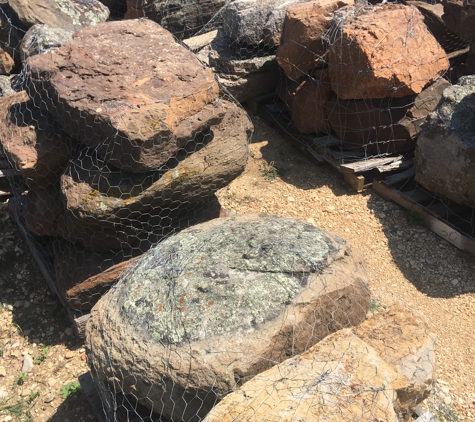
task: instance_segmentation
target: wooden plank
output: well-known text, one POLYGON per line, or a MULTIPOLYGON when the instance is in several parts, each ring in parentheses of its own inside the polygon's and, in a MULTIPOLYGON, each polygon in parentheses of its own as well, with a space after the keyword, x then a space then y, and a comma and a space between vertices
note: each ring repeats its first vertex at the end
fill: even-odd
POLYGON ((414 167, 410 167, 410 168, 400 173, 394 174, 395 175, 390 175, 385 177, 382 182, 387 186, 391 186, 403 181, 409 179, 415 175, 415 169, 414 167))
POLYGON ((383 166, 378 166, 377 169, 379 173, 390 172, 398 170, 403 170, 413 166, 414 164, 414 160, 413 158, 407 159, 403 158, 401 159, 383 166))
POLYGON ((365 153, 363 152, 347 150, 341 150, 337 151, 333 150, 330 148, 326 148, 326 152, 334 158, 338 160, 347 159, 351 159, 355 160, 363 158, 365 158, 365 153))
POLYGON ((367 171, 375 168, 382 165, 394 162, 403 158, 403 156, 399 155, 392 157, 370 158, 359 161, 353 163, 345 164, 340 164, 341 168, 348 171, 353 173, 367 171))
POLYGON ((365 186, 365 177, 362 175, 357 175, 353 173, 345 173, 347 172, 343 173, 345 181, 353 188, 358 192, 362 192, 365 186))
POLYGON ((470 48, 471 47, 466 47, 466 48, 458 50, 454 52, 448 53, 447 56, 449 60, 456 57, 460 56, 469 52, 470 48))
POLYGON ((376 178, 373 182, 373 190, 381 196, 389 200, 392 200, 397 203, 408 209, 418 213, 423 217, 425 225, 432 231, 453 245, 475 257, 475 239, 459 232, 454 226, 447 222, 441 220, 435 216, 423 207, 400 192, 395 191, 376 178))
POLYGON ((195 52, 208 45, 217 37, 218 30, 214 30, 209 32, 189 38, 182 41, 189 49, 195 52))
POLYGON ((326 163, 326 160, 320 155, 311 148, 309 147, 307 147, 307 153, 311 155, 317 162, 318 164, 322 164, 326 163))
POLYGON ((103 407, 100 397, 96 389, 95 383, 90 372, 86 372, 88 373, 83 374, 78 377, 78 380, 81 386, 82 391, 97 417, 100 421, 104 422, 108 421, 105 413, 103 407))

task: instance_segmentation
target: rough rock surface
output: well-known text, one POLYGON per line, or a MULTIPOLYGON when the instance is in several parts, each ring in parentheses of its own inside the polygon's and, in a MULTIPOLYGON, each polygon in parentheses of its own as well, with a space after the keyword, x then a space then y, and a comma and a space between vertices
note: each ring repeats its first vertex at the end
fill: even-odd
POLYGON ((397 98, 420 93, 425 86, 435 81, 448 69, 449 63, 445 52, 427 28, 421 13, 413 6, 387 4, 383 5, 362 7, 345 7, 335 12, 335 26, 331 32, 332 36, 328 59, 332 88, 340 99, 363 99, 393 97, 397 98))
POLYGON ((0 48, 0 75, 5 75, 10 74, 15 65, 15 63, 11 56, 0 48))
POLYGON ((127 19, 135 19, 144 17, 144 13, 142 9, 142 0, 126 0, 126 12, 124 18, 127 19))
POLYGON ((444 14, 442 18, 449 28, 463 39, 469 41, 475 39, 475 4, 469 0, 443 0, 444 14))
POLYGON ((425 397, 412 390, 417 383, 414 375, 420 367, 424 373, 426 364, 432 369, 434 362, 434 337, 429 332, 425 323, 414 314, 398 306, 395 311, 390 311, 369 319, 355 329, 344 329, 329 336, 302 354, 289 359, 258 375, 230 394, 210 412, 204 422, 250 421, 255 422, 269 421, 273 422, 308 421, 341 421, 345 420, 384 421, 410 421, 415 404, 407 405, 410 401, 420 402, 425 397), (412 398, 401 403, 401 398, 412 398))
POLYGON ((191 52, 175 42, 171 34, 152 21, 140 19, 104 23, 76 32, 71 42, 51 52, 29 58, 30 72, 26 87, 42 106, 51 111, 67 133, 86 145, 97 149, 100 155, 113 165, 122 169, 135 172, 155 170, 162 166, 201 131, 211 124, 215 124, 220 118, 216 107, 205 107, 218 97, 219 88, 210 69, 206 69, 191 52))
POLYGON ((244 110, 229 102, 222 100, 215 106, 223 112, 223 118, 220 123, 211 127, 196 144, 189 143, 189 149, 180 156, 163 171, 141 174, 135 174, 111 169, 92 151, 85 151, 73 160, 61 178, 61 189, 67 209, 67 216, 70 229, 81 236, 81 243, 88 240, 80 234, 91 227, 99 227, 92 246, 99 248, 115 248, 120 244, 122 236, 129 236, 126 231, 119 235, 114 247, 107 235, 102 243, 97 237, 106 233, 100 228, 115 227, 119 233, 131 225, 131 219, 143 220, 152 216, 168 216, 170 211, 190 208, 212 196, 218 190, 230 182, 242 172, 247 162, 248 152, 247 142, 252 126, 244 110))
POLYGON ((251 98, 270 92, 276 88, 280 77, 277 62, 276 64, 274 55, 259 57, 243 58, 236 52, 232 50, 232 40, 223 30, 219 30, 216 36, 209 45, 200 51, 197 57, 212 68, 219 81, 234 98, 241 103, 251 98))
POLYGON ((123 272, 140 257, 132 257, 132 251, 123 251, 117 252, 105 251, 101 253, 94 253, 65 240, 58 240, 54 245, 54 262, 56 278, 60 292, 73 309, 82 310, 90 310, 97 301, 116 283, 123 272))
POLYGON ((287 11, 283 26, 281 43, 276 53, 276 60, 280 66, 284 71, 288 78, 295 80, 307 75, 318 65, 320 60, 329 47, 324 38, 325 33, 327 32, 331 24, 334 11, 342 7, 354 4, 354 0, 317 0, 308 2, 296 4, 289 7, 287 11))
POLYGON ((334 94, 331 88, 330 81, 327 68, 326 70, 317 70, 309 77, 304 78, 298 82, 288 80, 286 84, 280 88, 280 96, 285 102, 290 114, 292 121, 301 132, 308 133, 323 132, 328 134, 331 130, 328 120, 327 107, 327 103, 334 94))
POLYGON ((420 132, 427 115, 435 109, 442 96, 443 90, 449 86, 449 82, 443 79, 439 80, 416 96, 409 96, 401 98, 391 98, 367 100, 340 100, 335 97, 326 104, 329 121, 338 138, 342 140, 344 148, 354 150, 359 150, 371 153, 379 154, 413 150, 416 137, 420 132))
POLYGON ((17 75, 4 76, 6 75, 0 75, 0 97, 6 97, 12 95, 13 95, 17 92, 13 89, 12 84, 12 79, 17 75))
POLYGON ((26 33, 21 44, 20 49, 21 59, 25 60, 29 57, 35 55, 45 53, 53 49, 57 48, 71 40, 74 31, 60 28, 55 28, 42 24, 35 24, 26 33))
MULTIPOLYGON (((180 39, 191 37, 203 28, 225 4, 225 0, 142 0, 140 8, 142 15, 158 23, 180 39)), ((137 10, 136 0, 129 0, 127 4, 127 11, 126 18, 133 16, 134 10, 137 10)))
POLYGON ((129 274, 95 306, 86 329, 87 352, 94 376, 121 386, 122 391, 134 391, 135 397, 148 397, 144 404, 168 418, 193 422, 200 420, 222 396, 256 374, 289 357, 303 352, 332 332, 360 323, 366 316, 370 297, 365 283, 367 278, 361 258, 345 241, 329 235, 315 227, 292 219, 262 214, 253 214, 214 220, 188 229, 165 240, 147 253, 129 274))
POLYGON ((69 159, 73 154, 76 142, 67 136, 61 128, 49 114, 35 107, 25 91, 22 91, 0 99, 0 137, 5 154, 8 158, 20 172, 31 189, 42 189, 58 182, 61 174, 66 166, 69 159))
POLYGON ((8 3, 15 13, 21 23, 28 28, 36 24, 45 24, 51 27, 76 31, 83 28, 93 26, 107 20, 109 16, 109 9, 103 5, 100 1, 95 0, 8 0, 8 3))
POLYGON ((475 204, 475 75, 461 77, 458 83, 446 89, 438 106, 434 112, 429 115, 422 131, 418 138, 415 155, 416 161, 416 180, 432 192, 448 198, 458 203, 466 203, 472 206, 475 204))
POLYGON ((277 47, 280 43, 282 28, 286 12, 290 5, 301 2, 306 0, 232 0, 223 11, 224 24, 223 28, 235 42, 252 45, 258 45, 263 43, 270 47, 277 47))
POLYGON ((19 47, 22 41, 24 34, 23 30, 12 24, 13 12, 9 5, 2 2, 0 2, 0 47, 12 57, 16 65, 16 70, 19 71, 21 67, 21 61, 19 51, 19 47))

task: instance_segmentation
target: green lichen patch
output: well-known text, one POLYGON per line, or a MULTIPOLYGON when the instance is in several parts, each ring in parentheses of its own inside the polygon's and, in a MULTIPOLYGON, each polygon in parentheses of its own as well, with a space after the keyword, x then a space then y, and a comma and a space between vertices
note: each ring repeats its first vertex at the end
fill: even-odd
POLYGON ((336 250, 330 238, 321 230, 293 219, 267 216, 241 220, 237 218, 222 219, 194 227, 169 238, 150 251, 120 283, 114 294, 120 295, 124 321, 145 330, 144 334, 159 342, 172 343, 206 339, 218 335, 240 332, 244 334, 254 331, 259 325, 276 318, 306 284, 309 274, 320 272, 326 267, 329 255, 334 254, 336 250))

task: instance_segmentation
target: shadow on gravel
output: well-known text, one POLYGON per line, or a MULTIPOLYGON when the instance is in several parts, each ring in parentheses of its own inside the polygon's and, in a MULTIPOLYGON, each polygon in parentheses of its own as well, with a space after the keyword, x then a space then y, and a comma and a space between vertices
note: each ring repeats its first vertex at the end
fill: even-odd
POLYGON ((424 226, 423 221, 419 215, 383 198, 372 191, 368 206, 381 223, 383 231, 388 241, 388 246, 392 254, 394 261, 406 278, 421 292, 429 297, 440 298, 450 298, 466 293, 475 292, 475 262, 473 258, 449 243, 424 226))
POLYGON ((86 422, 99 422, 93 410, 88 403, 84 395, 79 390, 78 392, 69 396, 57 407, 56 412, 48 420, 48 422, 77 422, 81 421, 86 422))

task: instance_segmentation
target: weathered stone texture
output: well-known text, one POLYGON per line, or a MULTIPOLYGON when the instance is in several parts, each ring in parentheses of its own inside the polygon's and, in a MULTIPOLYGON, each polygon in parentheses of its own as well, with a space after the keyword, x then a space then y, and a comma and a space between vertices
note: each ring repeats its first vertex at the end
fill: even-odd
POLYGON ((122 169, 137 172, 155 170, 162 166, 204 127, 216 123, 217 116, 205 106, 217 98, 219 89, 211 71, 203 66, 192 53, 174 41, 173 36, 154 22, 147 20, 126 20, 102 24, 76 32, 71 42, 51 52, 31 57, 28 61, 30 67, 27 88, 41 105, 52 112, 65 131, 86 145, 97 149, 100 155, 110 163, 122 169), (179 130, 181 136, 176 136, 175 130, 179 130))
POLYGON ((285 73, 288 78, 295 80, 307 75, 316 67, 317 67, 328 48, 328 45, 325 39, 326 34, 332 22, 334 11, 342 7, 354 4, 354 0, 316 0, 297 4, 290 6, 287 11, 283 26, 281 42, 276 54, 276 60, 285 73))
POLYGON ((468 0, 443 0, 444 14, 442 18, 449 28, 463 39, 468 41, 475 40, 475 4, 468 0))
POLYGON ((369 292, 365 284, 367 278, 361 258, 347 243, 307 224, 287 218, 265 215, 245 215, 214 220, 188 229, 165 240, 147 253, 127 276, 94 307, 87 329, 87 351, 95 377, 118 383, 122 390, 148 399, 143 403, 168 418, 198 422, 211 408, 216 400, 265 369, 309 348, 332 332, 360 323, 365 318, 369 303, 369 292))
POLYGON ((20 49, 21 59, 25 60, 29 57, 35 55, 45 53, 53 49, 57 48, 66 43, 71 41, 74 31, 60 28, 55 28, 42 24, 35 24, 26 33, 21 44, 20 49))
POLYGON ((426 27, 422 14, 413 6, 387 4, 360 8, 346 7, 335 12, 335 24, 331 32, 332 36, 328 58, 331 84, 338 97, 343 100, 393 97, 397 98, 420 93, 425 86, 437 80, 447 69, 449 65, 447 55, 426 27))
POLYGON ((443 92, 443 96, 436 110, 430 114, 418 139, 415 152, 416 180, 429 190, 459 203, 466 203, 472 206, 475 204, 475 76, 471 75, 460 78, 459 83, 448 88, 443 92))

